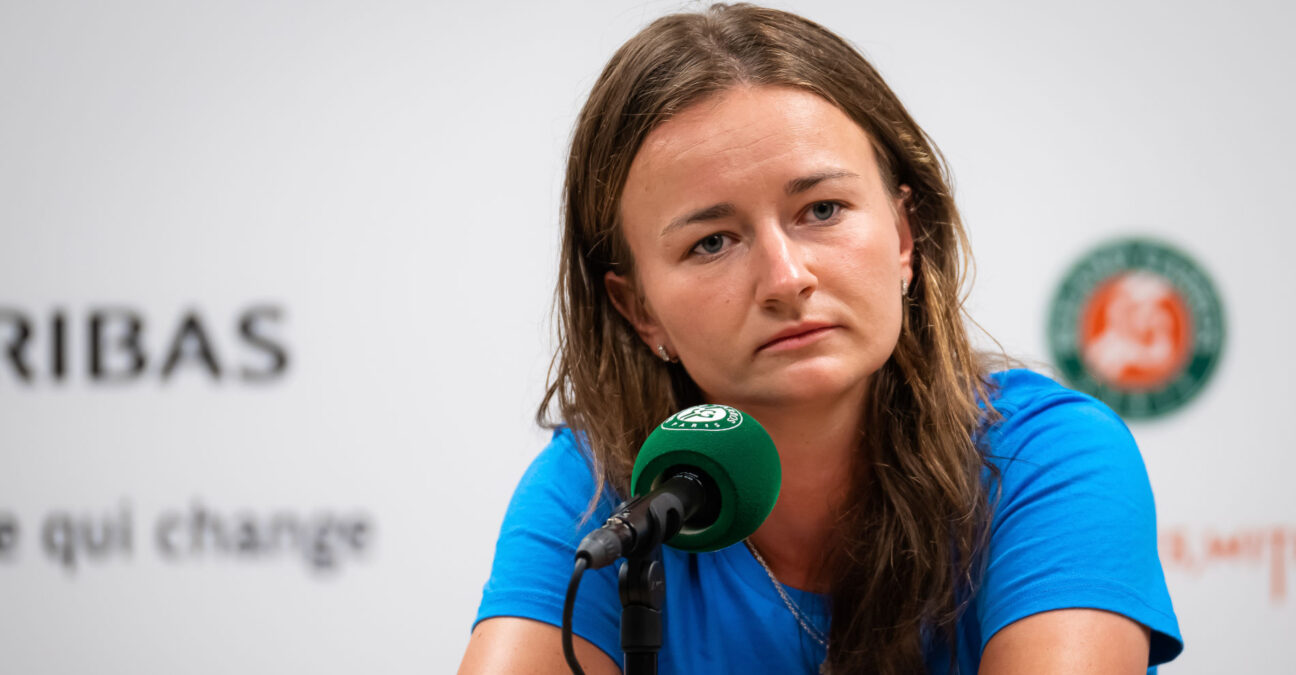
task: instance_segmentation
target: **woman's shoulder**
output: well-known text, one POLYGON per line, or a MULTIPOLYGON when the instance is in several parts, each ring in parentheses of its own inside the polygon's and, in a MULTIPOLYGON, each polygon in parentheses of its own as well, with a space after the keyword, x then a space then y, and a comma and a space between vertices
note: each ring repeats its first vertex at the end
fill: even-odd
POLYGON ((1122 419, 1108 406, 1090 395, 1068 388, 1048 377, 1027 369, 1012 369, 991 374, 991 403, 998 416, 983 432, 983 445, 993 462, 1028 461, 1034 463, 1073 462, 1084 460, 1109 462, 1121 456, 1138 460, 1138 451, 1132 435, 1122 419))
POLYGON ((1119 419, 1109 407, 1090 395, 1071 389, 1044 375, 1029 369, 1017 368, 992 373, 990 377, 992 388, 991 399, 995 408, 1006 417, 1025 411, 1029 413, 1060 405, 1078 406, 1074 411, 1087 408, 1106 417, 1119 419))
POLYGON ((605 490, 593 513, 586 513, 595 490, 595 481, 592 456, 586 443, 582 442, 582 436, 564 425, 555 428, 547 444, 536 456, 521 477, 513 494, 507 518, 557 518, 556 522, 573 519, 583 525, 588 519, 609 513, 616 500, 609 490, 605 490))
POLYGON ((591 455, 574 431, 564 424, 553 429, 549 440, 532 461, 525 472, 519 484, 519 489, 524 488, 536 483, 545 484, 557 481, 562 483, 565 490, 587 487, 592 495, 593 483, 591 455))
POLYGON ((1107 405, 1087 394, 1070 389, 1043 375, 1027 370, 1009 370, 992 375, 994 390, 991 399, 998 418, 984 430, 978 441, 988 460, 998 469, 1000 486, 1006 499, 1065 485, 1086 485, 1093 489, 1119 490, 1129 494, 1145 494, 1150 507, 1151 495, 1146 467, 1134 437, 1122 419, 1107 405))
POLYGON ((588 474, 590 465, 590 455, 584 450, 576 435, 567 425, 561 425, 553 429, 549 440, 534 459, 526 473, 549 473, 553 472, 568 473, 580 473, 581 468, 588 474))

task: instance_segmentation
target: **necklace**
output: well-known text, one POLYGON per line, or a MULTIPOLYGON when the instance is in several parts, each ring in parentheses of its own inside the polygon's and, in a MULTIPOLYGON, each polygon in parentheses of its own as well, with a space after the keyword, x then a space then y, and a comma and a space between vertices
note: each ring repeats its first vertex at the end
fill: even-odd
MULTIPOLYGON (((781 584, 777 579, 771 569, 749 538, 743 541, 753 556, 765 571, 779 596, 807 635, 820 645, 827 649, 828 645, 827 637, 820 631, 812 625, 808 618, 794 601, 788 595, 781 584)), ((826 672, 826 662, 820 666, 820 672, 826 672)))

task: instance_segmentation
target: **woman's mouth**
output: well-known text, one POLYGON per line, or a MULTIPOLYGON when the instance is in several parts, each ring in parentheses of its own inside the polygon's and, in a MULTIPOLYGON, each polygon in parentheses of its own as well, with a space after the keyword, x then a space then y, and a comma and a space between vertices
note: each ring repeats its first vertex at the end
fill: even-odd
POLYGON ((757 349, 758 352, 784 351, 797 349, 811 344, 824 337, 838 326, 829 324, 816 323, 799 325, 778 333, 774 337, 757 349))

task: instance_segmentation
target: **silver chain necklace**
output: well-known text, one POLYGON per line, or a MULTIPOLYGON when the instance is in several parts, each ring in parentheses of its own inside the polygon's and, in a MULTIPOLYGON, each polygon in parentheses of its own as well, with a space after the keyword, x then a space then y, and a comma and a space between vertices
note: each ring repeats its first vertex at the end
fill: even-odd
MULTIPOLYGON (((766 573, 778 594, 805 633, 826 650, 828 649, 828 639, 824 634, 812 625, 808 618, 794 601, 788 596, 783 586, 777 579, 769 566, 749 538, 743 542, 766 573)), ((819 668, 820 673, 828 673, 826 658, 819 668)))

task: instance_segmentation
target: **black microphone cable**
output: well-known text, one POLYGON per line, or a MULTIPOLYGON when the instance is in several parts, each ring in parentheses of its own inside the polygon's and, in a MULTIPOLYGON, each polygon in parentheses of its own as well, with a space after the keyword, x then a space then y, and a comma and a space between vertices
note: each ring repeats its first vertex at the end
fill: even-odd
POLYGON ((589 559, 584 555, 577 555, 573 572, 568 586, 564 603, 561 628, 562 636, 563 653, 569 667, 574 675, 585 675, 574 653, 572 633, 572 618, 577 591, 583 574, 589 565, 589 559))

